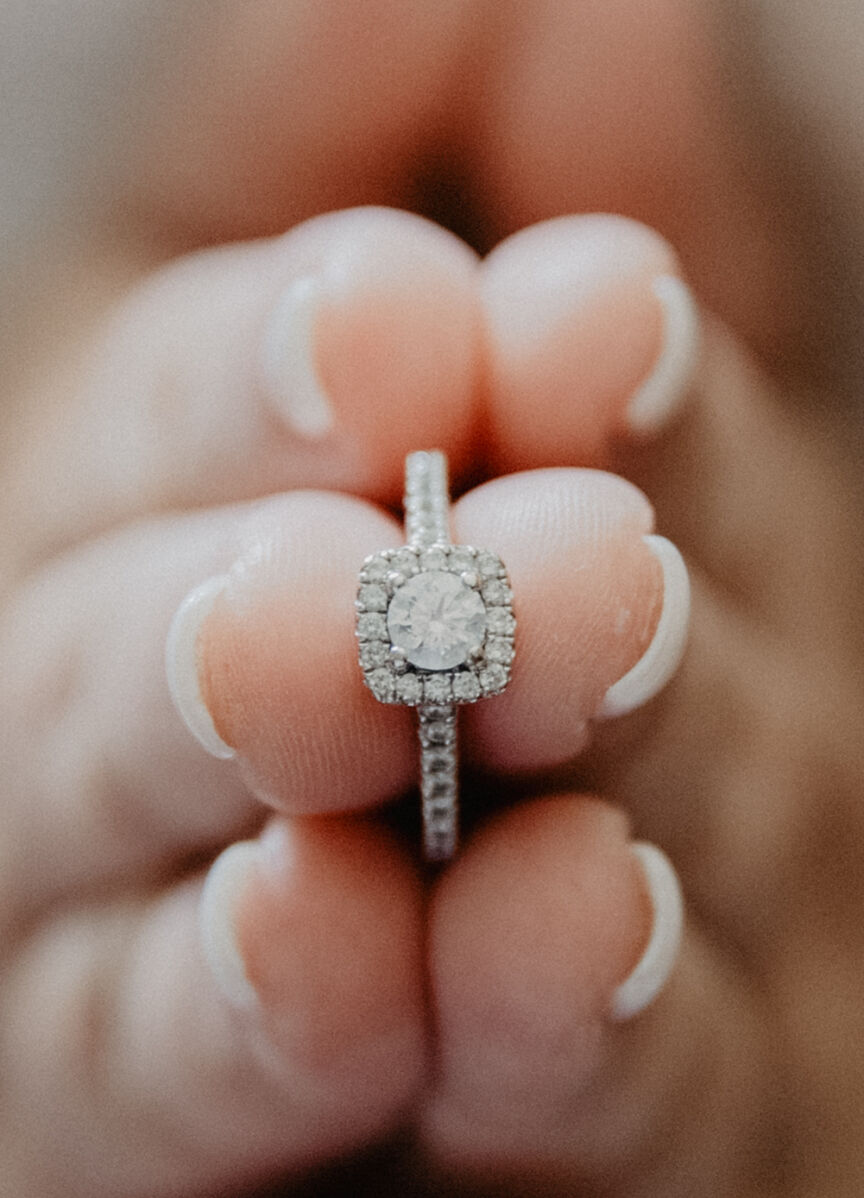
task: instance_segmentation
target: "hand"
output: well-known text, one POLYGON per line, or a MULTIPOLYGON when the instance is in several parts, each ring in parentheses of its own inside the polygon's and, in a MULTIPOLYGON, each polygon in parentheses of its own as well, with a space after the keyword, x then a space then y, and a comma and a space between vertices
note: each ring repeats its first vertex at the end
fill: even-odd
MULTIPOLYGON (((386 1131, 421 1094, 420 1137, 432 1162, 502 1187, 605 1185, 629 1193, 757 1193, 767 1173, 785 1193, 847 1188, 857 1169, 853 1107, 858 1063, 848 1035, 858 955, 853 871, 837 866, 837 843, 854 859, 860 839, 855 554, 850 472, 836 448, 711 318, 690 406, 675 420, 681 377, 656 388, 671 422, 649 443, 627 435, 627 403, 652 372, 663 337, 653 279, 678 271, 668 247, 638 228, 579 221, 539 229, 504 245, 481 270, 458 244, 402 218, 348 214, 295 230, 287 239, 181 261, 139 287, 125 282, 137 264, 127 239, 87 253, 108 275, 65 344, 53 326, 22 343, 5 463, 8 582, 3 638, 6 759, 4 1107, 15 1192, 143 1192, 200 1191, 315 1162, 386 1131), (578 760, 573 784, 610 796, 679 866, 692 918, 678 973, 656 1006, 630 1026, 608 1027, 608 1001, 644 946, 650 917, 621 816, 593 799, 536 797, 482 829, 421 914, 419 880, 406 850, 370 822, 335 813, 374 806, 411 782, 416 766, 410 720, 377 707, 358 684, 344 602, 363 552, 399 538, 394 522, 348 498, 280 494, 309 485, 395 502, 404 450, 440 443, 466 478, 481 450, 487 473, 585 463, 609 465, 641 484, 691 565, 695 595, 692 649, 673 688, 643 712, 585 735, 607 689, 642 656, 657 626, 663 578, 645 541, 651 511, 626 484, 594 475, 515 476, 469 494, 454 514, 459 535, 500 545, 520 595, 521 677, 507 698, 477 708, 464 738, 478 766, 504 774, 578 760), (206 702, 241 768, 205 759, 169 710, 159 657, 170 614, 188 587, 228 570, 232 583, 202 629, 206 702), (255 988, 257 1009, 233 1011, 202 965, 195 913, 204 860, 261 825, 263 793, 284 811, 320 814, 221 860, 204 924, 234 999, 255 988), (310 274, 336 284, 314 327, 325 406, 292 348, 290 283, 310 274), (430 1090, 421 955, 423 930, 438 1021, 430 1090), (560 562, 589 562, 589 584, 578 592, 560 562), (620 606, 635 614, 622 639, 604 621, 620 606), (230 506, 272 492, 263 507, 230 506), (788 1127, 799 1153, 782 1154, 788 1127), (127 293, 114 310, 117 272, 127 293)), ((756 301, 733 297, 748 241, 735 233, 728 258, 681 235, 692 279, 727 320, 782 362, 800 316, 773 309, 769 328, 756 301)), ((156 172, 171 219, 152 222, 166 237, 184 226, 239 231, 241 205, 228 192, 222 214, 203 213, 167 169, 156 172)), ((763 218, 767 265, 752 273, 770 295, 784 255, 763 218)), ((546 213, 539 197, 501 204, 515 224, 546 213)), ((325 190, 295 188, 287 203, 325 206, 325 190)), ((357 171, 329 164, 334 186, 356 187, 357 171)), ((721 227, 694 203, 693 229, 721 227)), ((395 114, 415 129, 424 105, 395 114)), ((500 190, 487 170, 487 215, 500 190)), ((276 191, 258 181, 281 223, 276 191)))

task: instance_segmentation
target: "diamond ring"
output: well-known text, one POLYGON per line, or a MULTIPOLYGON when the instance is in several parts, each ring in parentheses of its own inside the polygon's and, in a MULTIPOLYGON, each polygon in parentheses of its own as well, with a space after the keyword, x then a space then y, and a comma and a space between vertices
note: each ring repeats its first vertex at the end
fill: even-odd
POLYGON ((458 839, 457 706, 501 693, 507 685, 514 656, 515 621, 510 586, 503 563, 496 553, 450 542, 446 457, 439 451, 410 453, 406 460, 405 507, 405 546, 371 554, 362 565, 356 602, 359 660, 366 684, 380 702, 418 707, 421 766, 421 792, 425 857, 431 861, 447 861, 454 855, 458 839))

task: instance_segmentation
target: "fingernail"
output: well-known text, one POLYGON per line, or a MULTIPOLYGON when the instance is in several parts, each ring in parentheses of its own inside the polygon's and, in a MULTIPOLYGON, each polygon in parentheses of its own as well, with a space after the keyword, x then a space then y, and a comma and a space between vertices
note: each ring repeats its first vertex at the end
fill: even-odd
POLYGON ((189 730, 206 750, 217 758, 229 759, 235 756, 235 752, 219 735, 201 694, 199 674, 198 636, 201 625, 228 584, 229 575, 219 575, 205 581, 188 594, 174 615, 166 642, 166 672, 170 692, 176 708, 189 730))
POLYGON ((644 842, 636 842, 630 847, 641 866, 645 877, 653 914, 652 928, 645 950, 635 968, 613 994, 610 1013, 614 1020, 622 1021, 632 1018, 651 1004, 664 987, 671 973, 678 955, 683 929, 683 898, 677 874, 666 856, 654 845, 644 842))
POLYGON ((647 433, 655 431, 669 419, 686 394, 694 373, 698 356, 699 324, 696 306, 689 289, 679 277, 664 274, 654 280, 653 291, 663 309, 663 339, 661 351, 650 374, 632 396, 627 409, 627 421, 632 432, 647 433))
POLYGON ((261 855, 259 841, 244 841, 232 845, 219 856, 208 873, 202 893, 199 915, 202 947, 210 971, 223 995, 233 1006, 248 1009, 257 1004, 257 995, 248 978, 237 941, 235 922, 237 902, 248 881, 251 871, 259 866, 261 855))
POLYGON ((678 667, 686 644, 690 609, 690 589, 687 568, 677 548, 666 538, 655 535, 646 535, 643 540, 660 562, 662 568, 664 592, 661 613, 652 641, 644 654, 631 670, 609 688, 597 713, 597 718, 611 718, 621 716, 634 710, 656 695, 667 683, 678 667))
POLYGON ((321 383, 316 364, 316 326, 324 291, 321 280, 313 275, 298 279, 286 288, 276 302, 266 327, 261 349, 261 368, 264 385, 275 408, 294 432, 306 439, 321 439, 333 429, 334 417, 329 398, 321 383))

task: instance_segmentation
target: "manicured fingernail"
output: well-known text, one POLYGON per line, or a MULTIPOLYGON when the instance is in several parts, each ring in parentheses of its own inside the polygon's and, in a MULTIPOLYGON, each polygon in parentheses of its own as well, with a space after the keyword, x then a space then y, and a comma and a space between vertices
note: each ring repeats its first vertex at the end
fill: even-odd
POLYGON ((202 893, 199 912, 200 933, 204 955, 213 977, 224 996, 233 1006, 249 1009, 258 1002, 258 995, 249 979, 238 943, 236 927, 237 904, 252 876, 260 883, 269 880, 283 883, 294 861, 294 843, 288 824, 283 820, 273 819, 258 839, 239 842, 231 846, 218 857, 208 873, 202 893))
POLYGON ((664 274, 654 280, 653 291, 661 305, 663 313, 663 341, 660 353, 651 372, 631 398, 627 411, 627 419, 630 429, 637 433, 650 433, 662 426, 671 416, 686 394, 694 373, 698 356, 699 324, 696 305, 688 288, 679 277, 664 274))
POLYGON ((334 423, 333 411, 328 397, 321 383, 316 362, 316 326, 324 290, 321 280, 314 276, 307 276, 294 281, 278 298, 266 327, 261 349, 261 368, 264 385, 274 406, 294 432, 306 439, 320 439, 330 432, 334 423))
POLYGON ((261 856, 259 841, 243 841, 233 845, 221 854, 209 871, 202 893, 199 916, 202 945, 205 958, 217 985, 227 1000, 234 1006, 248 1009, 257 1003, 257 995, 247 976, 237 942, 235 920, 237 902, 253 870, 259 867, 261 856))
POLYGON ((201 625, 228 583, 229 575, 220 575, 203 582, 186 596, 174 616, 166 642, 166 669, 168 684, 175 706, 190 731, 204 748, 215 757, 227 759, 235 756, 234 750, 221 739, 201 694, 199 675, 198 636, 201 625))
POLYGON ((626 1020, 638 1014, 653 1002, 665 985, 671 973, 678 955, 683 927, 683 898, 676 872, 666 856, 655 845, 637 841, 631 848, 642 868, 650 897, 653 916, 652 928, 645 950, 635 968, 613 994, 610 1013, 614 1020, 626 1020))
POLYGON ((686 644, 690 607, 690 589, 687 568, 677 548, 663 536, 646 535, 643 540, 660 562, 662 568, 664 592, 661 613, 652 641, 643 656, 627 673, 608 689, 597 713, 598 718, 611 718, 621 716, 634 710, 656 695, 670 679, 679 665, 686 644))

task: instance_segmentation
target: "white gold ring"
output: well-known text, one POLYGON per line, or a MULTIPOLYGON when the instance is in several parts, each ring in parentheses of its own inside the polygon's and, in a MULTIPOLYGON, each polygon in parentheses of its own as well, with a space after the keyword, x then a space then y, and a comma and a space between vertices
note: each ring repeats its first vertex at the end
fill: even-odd
POLYGON ((356 603, 359 659, 366 684, 380 702, 418 707, 421 756, 421 792, 425 857, 431 861, 447 861, 456 853, 458 834, 457 706, 501 693, 508 684, 514 653, 515 619, 512 608, 512 594, 504 565, 496 553, 450 542, 446 457, 439 451, 414 452, 406 458, 405 521, 406 545, 369 555, 362 566, 356 603))

